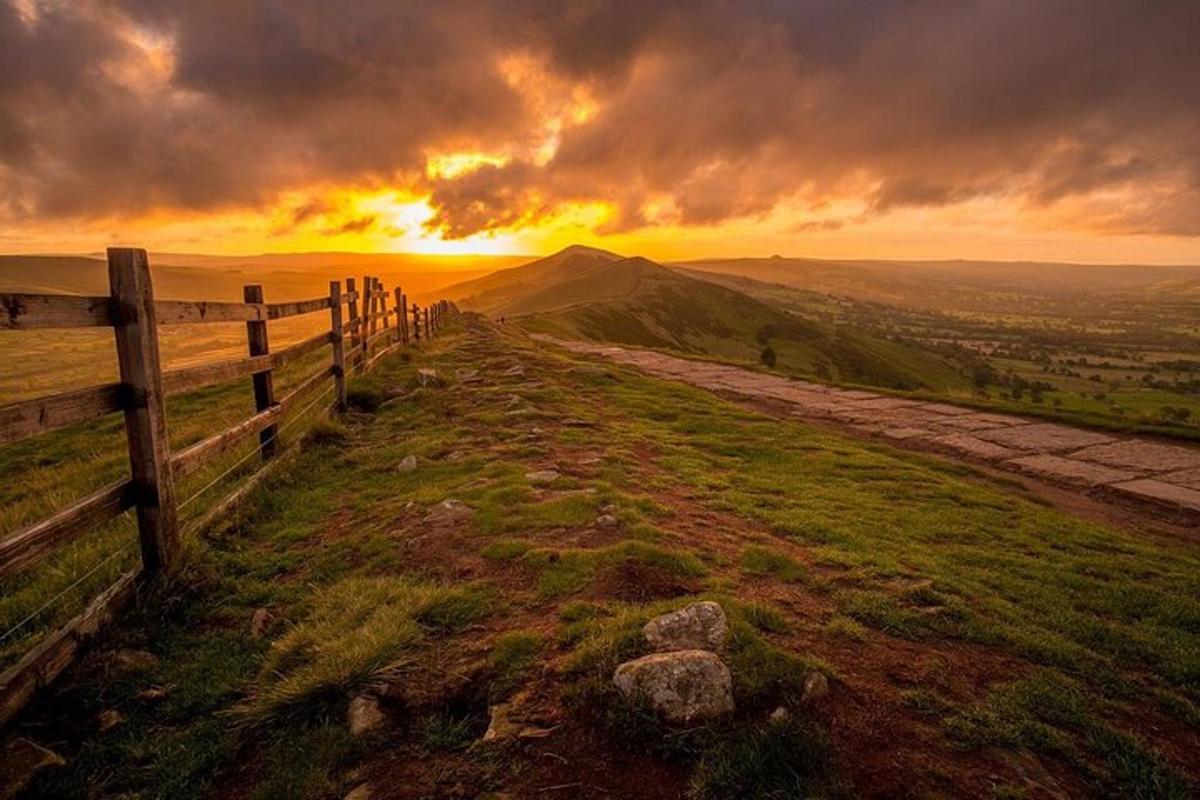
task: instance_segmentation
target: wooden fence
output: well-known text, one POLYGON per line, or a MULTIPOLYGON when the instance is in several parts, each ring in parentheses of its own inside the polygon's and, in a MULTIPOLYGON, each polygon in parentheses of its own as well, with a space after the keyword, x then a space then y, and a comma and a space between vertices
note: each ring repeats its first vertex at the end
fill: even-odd
MULTIPOLYGON (((83 612, 37 644, 0 677, 0 726, 9 720, 31 697, 64 670, 80 647, 134 597, 140 585, 175 571, 182 550, 176 482, 257 434, 263 464, 272 464, 278 445, 278 425, 285 415, 333 383, 335 407, 345 408, 347 373, 368 370, 384 353, 436 335, 451 306, 443 300, 422 309, 397 287, 389 295, 379 278, 364 276, 360 293, 353 278, 330 282, 329 296, 295 302, 267 303, 261 286, 245 286, 243 303, 154 300, 146 251, 112 247, 107 252, 110 293, 108 297, 0 293, 0 328, 21 330, 99 326, 114 328, 120 382, 53 394, 0 407, 0 445, 113 413, 123 412, 130 465, 129 477, 95 491, 46 519, 0 538, 0 578, 34 566, 58 549, 131 508, 135 509, 142 564, 94 598, 83 612), (172 454, 168 439, 165 398, 207 386, 246 377, 252 380, 256 413, 238 424, 172 454), (161 370, 157 327, 167 325, 243 321, 247 325, 248 357, 170 371, 161 370), (323 311, 329 312, 330 329, 276 352, 269 347, 268 321, 323 311), (328 345, 330 361, 281 398, 275 396, 272 371, 328 345)), ((215 518, 248 492, 265 471, 261 469, 202 516, 197 527, 215 518)))

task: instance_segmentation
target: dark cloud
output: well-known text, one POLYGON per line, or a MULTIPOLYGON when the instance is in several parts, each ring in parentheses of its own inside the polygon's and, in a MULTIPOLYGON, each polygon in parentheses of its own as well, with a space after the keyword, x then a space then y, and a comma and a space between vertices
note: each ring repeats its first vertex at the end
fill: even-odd
MULTIPOLYGON (((35 217, 91 217, 167 208, 202 210, 270 205, 285 191, 340 184, 395 185, 430 193, 437 214, 430 224, 450 237, 535 221, 566 203, 604 201, 616 209, 607 230, 635 228, 666 216, 688 225, 767 213, 785 198, 812 204, 857 191, 870 215, 999 195, 1036 209, 1121 190, 1142 199, 1124 206, 1099 208, 1091 224, 1117 230, 1200 236, 1200 3, 1190 0, 664 0, 408 0, 366 0, 337 4, 313 0, 215 0, 199 3, 146 0, 50 0, 21 4, 0 0, 0 226, 35 217), (546 136, 544 110, 572 88, 586 89, 596 113, 562 129, 556 152, 547 160, 533 155, 546 136), (511 161, 437 179, 424 178, 425 154, 453 149, 508 153, 511 161), (540 86, 507 80, 502 66, 516 56, 538 65, 540 86), (160 44, 171 56, 164 70, 151 51, 160 44)), ((325 212, 315 206, 296 210, 295 225, 325 212)))

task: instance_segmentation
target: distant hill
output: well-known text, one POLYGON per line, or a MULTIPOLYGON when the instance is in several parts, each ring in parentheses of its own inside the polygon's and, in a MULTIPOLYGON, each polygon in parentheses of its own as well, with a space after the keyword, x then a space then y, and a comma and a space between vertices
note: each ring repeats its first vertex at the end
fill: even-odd
POLYGON ((966 383, 956 365, 929 351, 826 323, 793 315, 732 288, 696 278, 640 257, 627 258, 607 251, 575 246, 545 258, 446 288, 445 293, 464 308, 496 316, 517 318, 526 329, 562 336, 665 349, 744 362, 758 362, 763 348, 768 345, 776 352, 780 370, 844 381, 896 388, 957 388, 966 383))
MULTIPOLYGON (((151 253, 150 260, 156 295, 170 299, 240 300, 244 284, 262 283, 269 300, 285 300, 317 296, 328 292, 328 281, 371 274, 382 278, 388 288, 400 285, 422 303, 443 286, 525 261, 525 257, 493 256, 430 256, 406 254, 309 253, 244 256, 213 256, 151 253)), ((40 293, 103 294, 108 292, 106 263, 102 255, 82 256, 0 255, 0 291, 40 293)))

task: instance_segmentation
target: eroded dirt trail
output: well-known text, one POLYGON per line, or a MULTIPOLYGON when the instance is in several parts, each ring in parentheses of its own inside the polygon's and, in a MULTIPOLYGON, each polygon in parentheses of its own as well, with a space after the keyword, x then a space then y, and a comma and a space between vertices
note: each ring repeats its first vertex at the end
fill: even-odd
POLYGON ((961 460, 1027 476, 1054 486, 1080 490, 1101 501, 1154 517, 1164 517, 1188 527, 1200 522, 1200 448, 1157 440, 1151 437, 1116 434, 1007 414, 991 413, 945 403, 909 399, 860 390, 848 390, 718 363, 692 360, 647 350, 535 335, 538 340, 579 353, 607 358, 664 377, 744 400, 764 401, 783 406, 788 414, 872 436, 906 448, 936 452, 961 460))

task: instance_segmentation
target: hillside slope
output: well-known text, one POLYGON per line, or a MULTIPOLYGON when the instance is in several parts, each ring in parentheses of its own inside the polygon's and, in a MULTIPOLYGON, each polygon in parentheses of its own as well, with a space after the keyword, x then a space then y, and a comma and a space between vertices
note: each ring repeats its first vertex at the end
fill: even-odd
POLYGON ((661 349, 744 362, 757 362, 768 344, 776 353, 778 368, 786 372, 899 389, 948 389, 966 384, 956 365, 931 352, 821 321, 795 316, 730 287, 701 280, 640 257, 624 258, 614 253, 575 246, 535 262, 447 288, 446 293, 462 307, 496 316, 517 317, 525 329, 567 338, 579 338, 661 349))

